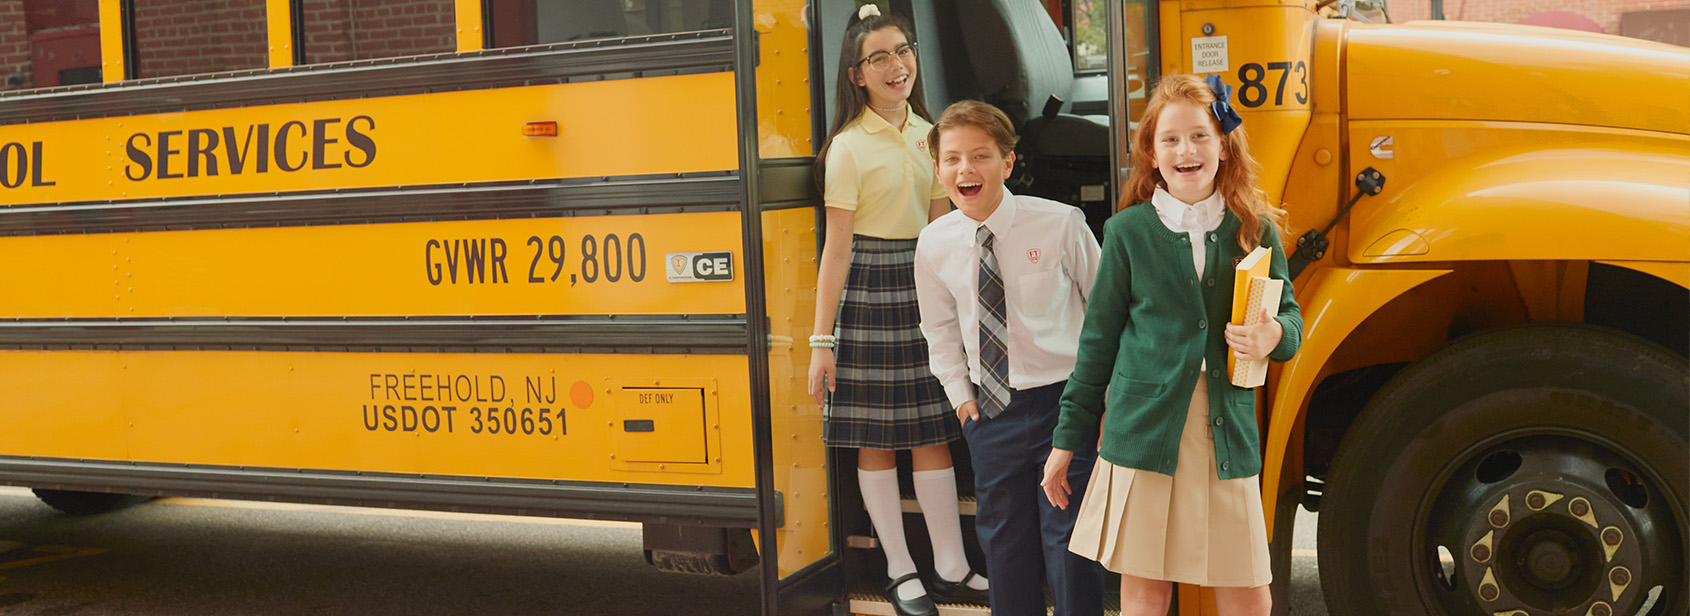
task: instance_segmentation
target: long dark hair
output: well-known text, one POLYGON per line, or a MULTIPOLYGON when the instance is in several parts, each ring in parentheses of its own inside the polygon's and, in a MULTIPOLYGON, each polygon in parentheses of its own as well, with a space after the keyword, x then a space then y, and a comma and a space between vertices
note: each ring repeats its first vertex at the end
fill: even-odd
MULTIPOLYGON (((853 11, 844 33, 836 80, 835 115, 826 139, 817 154, 813 165, 814 181, 824 192, 826 157, 835 137, 867 109, 868 96, 865 87, 855 84, 851 76, 859 65, 863 39, 871 33, 889 27, 897 27, 909 41, 914 42, 912 28, 906 20, 896 15, 875 15, 865 19, 859 18, 859 11, 853 11)), ((925 103, 922 72, 918 68, 908 100, 914 113, 925 119, 931 118, 925 103)))

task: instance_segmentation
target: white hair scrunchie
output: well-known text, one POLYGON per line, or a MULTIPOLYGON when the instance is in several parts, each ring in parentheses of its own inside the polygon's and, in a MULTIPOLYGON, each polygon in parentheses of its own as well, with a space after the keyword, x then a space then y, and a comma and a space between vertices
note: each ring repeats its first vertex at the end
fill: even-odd
POLYGON ((877 17, 881 15, 880 11, 876 5, 871 3, 861 6, 858 12, 859 21, 871 17, 877 17))

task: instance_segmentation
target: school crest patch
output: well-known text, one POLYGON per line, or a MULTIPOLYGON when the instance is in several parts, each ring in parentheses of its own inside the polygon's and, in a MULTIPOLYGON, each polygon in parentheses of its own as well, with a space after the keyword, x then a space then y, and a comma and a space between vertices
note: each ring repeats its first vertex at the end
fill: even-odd
POLYGON ((1036 248, 1027 250, 1027 257, 1032 264, 1036 264, 1039 262, 1041 254, 1040 249, 1036 248))
POLYGON ((927 144, 925 138, 918 139, 916 144, 919 151, 923 152, 927 152, 927 144))

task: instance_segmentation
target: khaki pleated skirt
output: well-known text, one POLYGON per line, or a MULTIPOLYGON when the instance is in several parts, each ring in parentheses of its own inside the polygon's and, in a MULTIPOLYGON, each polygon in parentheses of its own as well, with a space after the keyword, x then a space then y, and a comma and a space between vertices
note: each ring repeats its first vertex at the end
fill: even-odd
POLYGON ((1220 480, 1216 471, 1206 384, 1199 378, 1181 438, 1175 476, 1116 466, 1098 457, 1079 510, 1069 551, 1096 561, 1118 574, 1211 587, 1255 587, 1270 583, 1272 578, 1258 477, 1220 480))

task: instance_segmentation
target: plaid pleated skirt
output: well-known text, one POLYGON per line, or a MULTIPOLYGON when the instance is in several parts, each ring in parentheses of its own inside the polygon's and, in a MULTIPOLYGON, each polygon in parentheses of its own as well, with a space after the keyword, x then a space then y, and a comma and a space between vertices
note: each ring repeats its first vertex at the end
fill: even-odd
POLYGON ((899 450, 949 442, 960 438, 960 428, 940 383, 930 372, 927 346, 919 328, 920 318, 913 274, 916 239, 884 239, 858 235, 853 238, 852 259, 836 323, 836 385, 824 415, 824 442, 831 446, 899 450))

